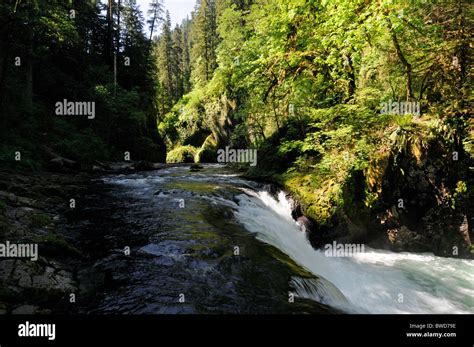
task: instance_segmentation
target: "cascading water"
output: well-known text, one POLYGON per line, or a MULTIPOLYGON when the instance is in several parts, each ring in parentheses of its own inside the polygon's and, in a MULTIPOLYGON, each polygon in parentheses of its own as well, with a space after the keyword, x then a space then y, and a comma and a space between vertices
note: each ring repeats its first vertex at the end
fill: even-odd
MULTIPOLYGON (((317 313, 324 309, 318 303, 349 313, 474 313, 474 261, 439 257, 430 254, 396 253, 368 248, 350 257, 327 257, 324 252, 313 249, 304 232, 291 216, 291 206, 281 191, 275 198, 255 183, 241 178, 218 165, 206 165, 203 171, 190 173, 187 167, 170 168, 149 173, 136 173, 103 177, 102 181, 112 186, 109 200, 120 205, 106 206, 108 211, 118 211, 105 222, 102 214, 86 225, 94 225, 106 241, 103 245, 121 247, 124 241, 145 240, 136 252, 133 264, 117 276, 121 282, 135 284, 110 292, 94 310, 100 312, 168 313, 225 312, 251 313, 258 312, 308 312, 307 301, 289 304, 285 291, 292 291, 298 298, 309 299, 317 313), (188 305, 177 304, 172 300, 176 290, 191 292, 188 305), (236 245, 240 246, 243 257, 235 257, 233 253, 236 245), (179 207, 180 201, 186 204, 184 209, 179 207)), ((114 273, 122 263, 120 253, 113 249, 98 264, 114 273)))
MULTIPOLYGON (((474 262, 469 260, 438 257, 430 254, 396 253, 366 248, 364 252, 349 258, 326 257, 323 251, 313 250, 297 223, 292 219, 290 205, 282 191, 275 200, 267 191, 254 192, 245 188, 245 193, 237 197, 239 206, 235 214, 237 219, 251 232, 255 233, 258 239, 277 247, 306 269, 330 282, 339 289, 347 300, 336 301, 333 296, 328 303, 350 312, 371 313, 474 313, 474 262)), ((293 286, 301 297, 311 297, 316 300, 321 300, 321 291, 315 291, 300 282, 293 286)))

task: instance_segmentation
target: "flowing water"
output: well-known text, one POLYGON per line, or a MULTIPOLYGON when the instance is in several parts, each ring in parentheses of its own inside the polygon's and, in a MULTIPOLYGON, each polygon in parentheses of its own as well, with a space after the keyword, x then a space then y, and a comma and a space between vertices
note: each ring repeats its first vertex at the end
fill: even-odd
POLYGON ((434 256, 430 254, 394 253, 365 247, 365 252, 348 258, 326 257, 323 251, 314 250, 307 240, 305 233, 291 217, 291 209, 283 191, 274 197, 259 184, 239 178, 236 174, 218 165, 207 165, 203 171, 191 172, 188 167, 178 167, 149 172, 102 177, 96 183, 96 189, 85 197, 73 228, 88 246, 96 260, 95 266, 108 275, 107 288, 87 307, 86 312, 101 313, 325 313, 338 312, 361 313, 474 313, 474 261, 434 256), (125 246, 130 248, 130 255, 124 255, 125 246))

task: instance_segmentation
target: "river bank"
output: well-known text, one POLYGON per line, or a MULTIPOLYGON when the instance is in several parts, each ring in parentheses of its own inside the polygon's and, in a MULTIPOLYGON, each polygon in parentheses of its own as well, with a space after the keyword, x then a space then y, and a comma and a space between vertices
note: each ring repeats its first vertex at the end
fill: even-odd
MULTIPOLYGON (((44 172, 34 174, 2 173, 0 177, 0 195, 2 203, 0 212, 1 240, 21 244, 38 244, 38 259, 12 258, 0 258, 0 313, 14 314, 51 313, 224 313, 291 313, 328 313, 336 311, 309 299, 299 298, 290 306, 288 300, 288 275, 294 271, 304 277, 312 277, 300 269, 282 254, 283 263, 270 257, 266 246, 254 245, 253 237, 246 235, 242 238, 242 232, 234 227, 240 235, 239 242, 230 241, 236 236, 224 236, 220 233, 229 226, 211 227, 216 223, 227 223, 228 215, 217 212, 207 217, 212 219, 212 223, 200 231, 200 221, 196 227, 197 232, 187 237, 182 235, 175 241, 176 233, 167 234, 163 241, 163 250, 154 243, 166 226, 183 234, 179 221, 188 221, 200 206, 196 204, 189 213, 176 220, 176 204, 173 195, 182 194, 186 202, 197 193, 210 189, 211 183, 176 182, 173 187, 156 187, 156 191, 148 191, 146 200, 135 197, 135 185, 129 192, 110 185, 109 179, 129 177, 132 182, 145 182, 148 176, 167 175, 167 170, 182 170, 185 175, 194 174, 189 166, 155 164, 150 171, 137 171, 129 164, 111 164, 106 172, 65 174, 44 172), (262 297, 262 293, 232 294, 236 289, 231 288, 248 276, 257 279, 255 271, 262 271, 266 267, 273 270, 267 272, 275 283, 264 291, 277 291, 262 297), (223 281, 220 285, 203 283, 200 267, 207 263, 223 269, 230 277, 219 275, 210 282, 223 281), (199 293, 201 305, 186 305, 178 301, 182 286, 187 287, 186 296, 191 297, 199 293), (182 262, 189 264, 195 273, 187 281, 182 262), (215 301, 222 301, 227 296, 240 303, 235 306, 231 304, 216 305, 215 301), (234 256, 234 243, 241 244, 243 254, 239 257, 234 256), (159 297, 160 304, 143 304, 147 299, 159 297), (163 196, 173 197, 170 202, 163 204, 163 196), (253 252, 255 260, 248 263, 253 252), (252 265, 258 260, 260 266, 252 265), (178 252, 182 244, 184 249, 178 252)), ((244 292, 253 290, 244 283, 244 292)), ((161 180, 153 178, 154 185, 161 180)))
POLYGON ((279 189, 244 179, 233 170, 217 165, 204 165, 200 168, 166 166, 159 170, 98 174, 2 174, 2 239, 18 242, 38 242, 39 256, 36 262, 23 259, 1 259, 0 264, 2 287, 0 294, 2 313, 118 313, 122 314, 229 313, 466 313, 474 309, 470 301, 472 261, 417 253, 395 253, 369 247, 350 258, 330 257, 312 247, 305 232, 294 220, 295 202, 279 189), (71 196, 76 198, 75 208, 69 207, 71 196))

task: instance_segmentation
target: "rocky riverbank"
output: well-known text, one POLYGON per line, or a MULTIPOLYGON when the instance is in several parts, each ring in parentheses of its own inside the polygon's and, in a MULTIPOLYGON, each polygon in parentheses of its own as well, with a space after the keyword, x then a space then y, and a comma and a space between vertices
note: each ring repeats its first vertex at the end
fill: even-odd
POLYGON ((8 313, 19 314, 76 312, 81 309, 76 300, 82 300, 93 297, 96 291, 103 287, 106 281, 103 272, 94 268, 94 260, 89 244, 81 241, 81 235, 68 231, 67 225, 71 221, 67 218, 72 214, 79 197, 91 187, 91 180, 101 173, 128 173, 136 171, 156 170, 168 166, 164 164, 154 164, 146 162, 130 162, 126 163, 112 163, 97 165, 88 172, 70 171, 66 174, 61 166, 54 172, 23 173, 15 172, 0 172, 0 243, 4 245, 8 243, 19 245, 35 244, 38 248, 38 259, 33 261, 29 258, 13 257, 0 257, 0 313, 8 313))
MULTIPOLYGON (((338 312, 304 296, 288 302, 288 292, 297 280, 306 294, 317 291, 316 278, 300 268, 281 252, 255 240, 254 236, 232 219, 232 213, 227 206, 212 205, 201 197, 215 198, 215 180, 223 197, 240 191, 233 187, 233 175, 224 176, 215 168, 194 167, 146 172, 135 170, 124 164, 110 164, 106 174, 82 173, 38 173, 34 174, 0 173, 0 199, 2 203, 0 212, 1 234, 0 243, 38 244, 38 259, 22 258, 0 258, 0 314, 149 313, 289 313, 293 312, 314 313, 327 313, 338 312), (179 197, 186 197, 186 208, 177 210, 175 200, 179 197), (234 246, 238 244, 243 253, 236 256, 234 246), (186 303, 179 301, 181 293, 186 293, 186 303), (71 199, 75 199, 76 207, 71 207, 71 199), (132 255, 125 252, 128 247, 132 255)), ((156 169, 168 165, 152 165, 156 169)))
POLYGON ((60 226, 64 222, 65 214, 69 208, 70 200, 85 190, 89 180, 89 175, 82 173, 71 175, 52 173, 24 174, 15 173, 0 173, 0 241, 21 244, 37 243, 39 256, 37 261, 23 258, 0 258, 0 312, 25 314, 67 311, 73 307, 70 301, 70 294, 79 292, 78 264, 86 261, 71 235, 64 235, 60 226))

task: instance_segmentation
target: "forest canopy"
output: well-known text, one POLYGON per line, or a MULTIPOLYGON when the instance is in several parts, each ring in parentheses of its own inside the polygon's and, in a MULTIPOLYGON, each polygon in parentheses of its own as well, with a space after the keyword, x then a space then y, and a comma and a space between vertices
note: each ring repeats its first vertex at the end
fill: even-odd
POLYGON ((217 162, 219 148, 258 149, 258 165, 247 172, 249 176, 278 182, 307 202, 305 212, 323 223, 327 222, 337 209, 355 199, 361 204, 352 213, 371 207, 393 188, 383 187, 388 178, 402 192, 411 178, 404 173, 420 170, 438 177, 426 184, 410 183, 424 189, 436 188, 437 200, 453 205, 471 183, 467 178, 472 167, 474 129, 472 112, 472 31, 473 6, 469 1, 439 0, 424 1, 366 0, 199 0, 189 17, 174 27, 161 0, 151 0, 146 20, 138 5, 131 0, 97 2, 82 0, 63 1, 7 0, 0 5, 0 46, 1 164, 14 168, 42 169, 58 157, 70 160, 85 170, 102 161, 141 160, 168 162, 217 162), (94 117, 57 115, 54 106, 64 100, 94 107, 94 117))

